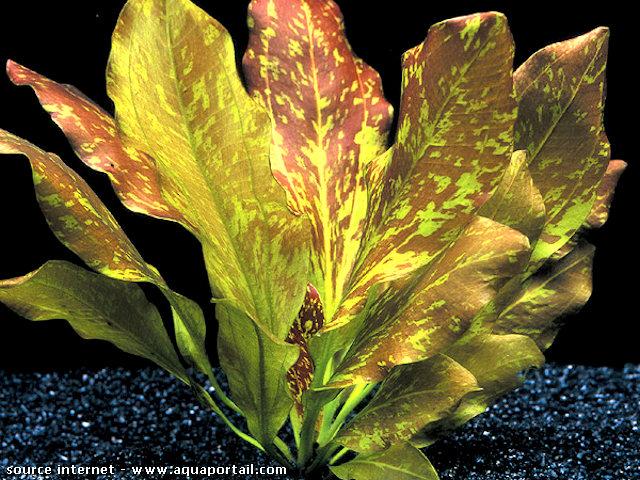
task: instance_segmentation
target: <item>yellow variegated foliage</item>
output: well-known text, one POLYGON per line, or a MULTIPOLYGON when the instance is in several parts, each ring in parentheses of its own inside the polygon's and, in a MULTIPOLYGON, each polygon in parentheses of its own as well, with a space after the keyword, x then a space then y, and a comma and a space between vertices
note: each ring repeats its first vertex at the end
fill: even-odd
POLYGON ((513 42, 506 17, 493 11, 445 20, 431 27, 425 40, 403 56, 402 94, 395 140, 388 146, 392 107, 384 98, 378 73, 352 52, 338 5, 332 0, 251 0, 249 7, 249 46, 243 57, 244 84, 238 72, 232 39, 222 25, 189 0, 128 0, 116 25, 107 73, 108 92, 115 105, 114 118, 78 91, 9 60, 6 70, 14 84, 30 86, 85 165, 108 175, 122 204, 134 212, 180 223, 200 241, 218 321, 218 355, 229 386, 229 396, 219 385, 205 348, 207 327, 201 306, 171 289, 157 269, 148 264, 89 185, 58 157, 0 129, 0 154, 27 156, 40 209, 56 237, 95 272, 54 260, 25 276, 0 281, 0 302, 32 321, 65 318, 82 337, 109 341, 124 351, 150 359, 192 388, 198 400, 218 414, 235 434, 306 476, 328 464, 339 479, 438 479, 433 467, 420 449, 484 411, 496 398, 521 384, 525 370, 540 366, 566 314, 580 308, 590 296, 593 247, 585 241, 585 233, 606 223, 616 184, 626 164, 609 158, 609 146, 602 122, 608 33, 605 27, 540 50, 513 72, 513 42), (136 283, 149 283, 162 292, 171 306, 176 349, 159 313, 136 283), (298 457, 280 436, 289 417, 298 457), (214 387, 211 392, 186 366, 203 372, 214 387), (246 423, 238 426, 226 413, 230 409, 246 423))

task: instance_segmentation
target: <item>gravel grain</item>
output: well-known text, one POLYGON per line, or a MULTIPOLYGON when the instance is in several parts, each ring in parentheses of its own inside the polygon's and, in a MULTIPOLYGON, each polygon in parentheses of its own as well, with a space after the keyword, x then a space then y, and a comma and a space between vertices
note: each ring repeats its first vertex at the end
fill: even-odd
MULTIPOLYGON (((135 466, 174 466, 275 465, 229 433, 215 417, 196 403, 189 389, 179 384, 162 371, 150 368, 136 371, 117 369, 93 371, 85 370, 49 373, 12 373, 0 371, 0 476, 2 480, 48 478, 54 480, 83 478, 116 480, 168 478, 203 478, 199 476, 135 476, 130 469, 135 466), (116 476, 65 476, 7 475, 7 466, 50 466, 55 469, 58 465, 113 466, 119 470, 116 476)), ((452 436, 425 450, 443 480, 640 480, 640 366, 628 366, 622 369, 551 365, 531 374, 523 387, 505 398, 452 436)), ((295 478, 283 476, 262 477, 255 475, 247 478, 295 478)), ((240 476, 218 476, 209 478, 244 478, 240 476)))

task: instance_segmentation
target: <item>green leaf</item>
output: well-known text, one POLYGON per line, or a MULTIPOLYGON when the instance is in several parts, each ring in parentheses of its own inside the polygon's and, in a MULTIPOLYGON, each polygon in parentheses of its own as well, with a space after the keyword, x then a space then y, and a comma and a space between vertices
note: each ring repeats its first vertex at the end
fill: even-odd
POLYGON ((365 165, 385 149, 393 110, 384 98, 379 74, 354 55, 345 35, 343 19, 338 5, 332 1, 253 0, 249 6, 250 39, 243 64, 249 90, 269 111, 274 124, 271 164, 276 177, 289 194, 290 205, 295 211, 308 214, 311 221, 313 245, 312 262, 313 283, 319 290, 327 316, 332 317, 347 285, 359 248, 367 206, 364 176, 365 165))
POLYGON ((512 154, 512 135, 516 112, 512 81, 513 42, 504 16, 496 13, 483 13, 444 21, 431 27, 425 42, 406 53, 403 59, 403 87, 398 132, 392 156, 380 176, 379 188, 371 193, 370 206, 363 243, 349 290, 336 316, 327 323, 326 330, 347 324, 360 310, 372 285, 400 278, 434 260, 468 223, 486 195, 495 187, 512 154))
POLYGON ((519 104, 515 143, 517 149, 526 149, 529 154, 529 169, 536 185, 542 193, 546 207, 547 219, 543 232, 533 251, 530 272, 534 271, 547 258, 566 244, 584 222, 593 206, 597 189, 607 167, 610 149, 602 123, 605 89, 605 73, 609 33, 606 28, 599 28, 577 38, 551 45, 537 52, 515 72, 514 81, 519 104))
POLYGON ((170 290, 155 268, 145 262, 107 208, 85 181, 55 155, 44 151, 11 133, 0 130, 0 154, 22 154, 30 161, 36 196, 42 211, 53 233, 64 245, 76 254, 91 268, 111 278, 126 281, 151 283, 160 288, 171 304, 179 348, 183 356, 211 378, 212 372, 205 348, 205 328, 204 317, 199 306, 190 300, 170 290))
POLYGON ((220 363, 228 379, 232 396, 246 417, 249 430, 263 445, 270 445, 287 418, 293 404, 286 376, 287 372, 298 358, 299 347, 282 341, 276 343, 260 329, 242 312, 230 306, 220 303, 216 307, 216 317, 219 323, 218 348, 220 363))
POLYGON ((502 178, 495 192, 479 210, 478 214, 515 229, 527 236, 531 244, 535 243, 541 232, 545 222, 545 207, 541 194, 534 184, 527 167, 527 156, 526 151, 515 151, 512 157, 511 161, 502 178))
POLYGON ((116 121, 127 145, 149 154, 155 159, 163 197, 170 206, 182 214, 182 222, 201 242, 213 294, 246 313, 274 341, 284 340, 302 303, 307 283, 309 225, 303 217, 296 217, 287 210, 285 194, 272 175, 269 164, 271 125, 268 113, 248 95, 238 76, 231 37, 220 24, 188 0, 129 0, 121 14, 114 35, 108 71, 108 92, 116 107, 116 121))
POLYGON ((464 424, 474 417, 484 412, 496 399, 521 385, 524 379, 522 373, 530 368, 543 366, 545 359, 532 338, 520 335, 482 335, 474 337, 469 341, 460 341, 446 351, 446 355, 453 359, 474 375, 481 389, 468 394, 452 414, 428 426, 417 436, 411 440, 414 445, 422 447, 432 444, 440 436, 464 424))
POLYGON ((499 314, 492 326, 492 331, 497 334, 515 333, 531 337, 543 352, 551 345, 561 325, 562 318, 568 314, 576 311, 584 305, 590 297, 592 289, 592 262, 595 248, 590 244, 582 243, 566 256, 549 267, 541 270, 527 280, 522 286, 519 292, 499 314))
POLYGON ((407 364, 423 360, 440 352, 464 333, 477 312, 489 302, 507 281, 522 272, 529 257, 529 241, 520 232, 483 217, 477 217, 441 257, 398 289, 391 287, 368 312, 361 330, 345 360, 338 368, 329 385, 342 387, 356 383, 370 383, 382 380, 395 365, 407 364))
POLYGON ((410 440, 426 426, 450 414, 465 395, 479 388, 474 376, 458 363, 443 355, 437 355, 425 361, 397 367, 393 369, 369 404, 338 434, 336 441, 350 449, 359 452, 372 452, 384 450, 390 446, 410 440))
POLYGON ((333 473, 342 480, 438 480, 438 475, 428 459, 416 448, 406 443, 402 443, 383 451, 365 455, 361 454, 354 459, 341 465, 329 467, 333 473))
POLYGON ((25 318, 35 321, 58 319, 67 320, 77 333, 84 338, 106 340, 126 352, 149 359, 168 371, 185 383, 189 383, 188 377, 178 358, 157 310, 146 298, 141 288, 137 285, 112 279, 85 270, 67 262, 50 261, 34 272, 21 277, 0 281, 0 301, 25 318))

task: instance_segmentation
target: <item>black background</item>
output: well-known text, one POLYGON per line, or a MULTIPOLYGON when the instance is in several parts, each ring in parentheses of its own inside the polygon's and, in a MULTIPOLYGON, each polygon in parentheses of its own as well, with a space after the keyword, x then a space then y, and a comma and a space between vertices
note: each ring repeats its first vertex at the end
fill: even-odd
MULTIPOLYGON (((487 1, 413 2, 402 0, 383 2, 343 0, 339 2, 346 19, 348 36, 355 51, 382 74, 386 96, 397 108, 400 94, 400 54, 423 40, 429 25, 442 19, 483 10, 498 10, 507 14, 516 42, 516 65, 520 64, 534 51, 550 43, 578 35, 602 24, 611 28, 606 125, 615 158, 623 158, 631 164, 619 186, 609 223, 591 238, 598 248, 595 263, 594 293, 588 305, 565 326, 547 357, 556 362, 619 366, 627 362, 640 363, 640 351, 635 304, 638 296, 637 270, 638 250, 634 225, 639 180, 635 158, 637 136, 631 136, 637 124, 632 114, 637 110, 637 80, 629 66, 637 62, 637 27, 628 2, 607 1, 596 7, 584 2, 541 2, 487 1)), ((105 93, 104 72, 110 46, 110 35, 124 0, 78 2, 67 0, 54 2, 4 2, 1 14, 0 61, 11 58, 61 82, 73 84, 109 111, 113 108, 105 93)), ((75 156, 61 133, 50 121, 29 89, 15 87, 0 74, 0 126, 28 139, 45 149, 56 152, 85 177, 113 212, 149 262, 159 267, 174 289, 200 302, 207 310, 210 334, 209 349, 214 352, 214 320, 199 246, 180 226, 131 213, 119 204, 106 177, 87 169, 75 156)), ((78 261, 54 239, 37 207, 27 161, 17 157, 0 156, 0 279, 25 274, 51 258, 78 261)), ((44 369, 80 366, 139 366, 145 363, 103 342, 81 340, 64 321, 33 323, 21 319, 0 305, 0 369, 44 369)), ((239 58, 248 41, 245 23, 247 1, 199 0, 199 4, 231 30, 239 58)))

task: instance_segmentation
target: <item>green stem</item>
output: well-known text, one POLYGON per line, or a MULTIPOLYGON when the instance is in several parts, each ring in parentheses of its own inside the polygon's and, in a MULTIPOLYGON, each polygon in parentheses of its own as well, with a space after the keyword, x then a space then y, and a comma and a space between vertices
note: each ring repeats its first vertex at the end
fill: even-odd
POLYGON ((239 407, 229 398, 219 384, 213 372, 212 372, 207 376, 214 390, 215 395, 229 408, 236 413, 243 414, 239 407))
POLYGON ((206 400, 207 404, 223 421, 237 436, 264 452, 266 451, 265 449, 255 438, 239 429, 224 413, 208 392, 204 388, 197 384, 193 385, 205 400, 206 400))
POLYGON ((368 395, 376 384, 359 384, 355 386, 336 417, 333 423, 324 436, 318 440, 321 446, 331 441, 345 422, 348 417, 353 411, 368 395))
POLYGON ((327 464, 332 465, 345 455, 345 454, 349 452, 349 448, 344 447, 339 451, 332 457, 331 458, 327 464))
POLYGON ((294 460, 292 453, 289 447, 281 438, 277 437, 274 440, 274 444, 286 458, 292 465, 295 463, 294 460))
POLYGON ((316 426, 317 419, 321 411, 321 406, 319 401, 312 401, 307 404, 300 434, 300 443, 298 451, 298 465, 302 467, 307 464, 313 452, 315 440, 316 426))

